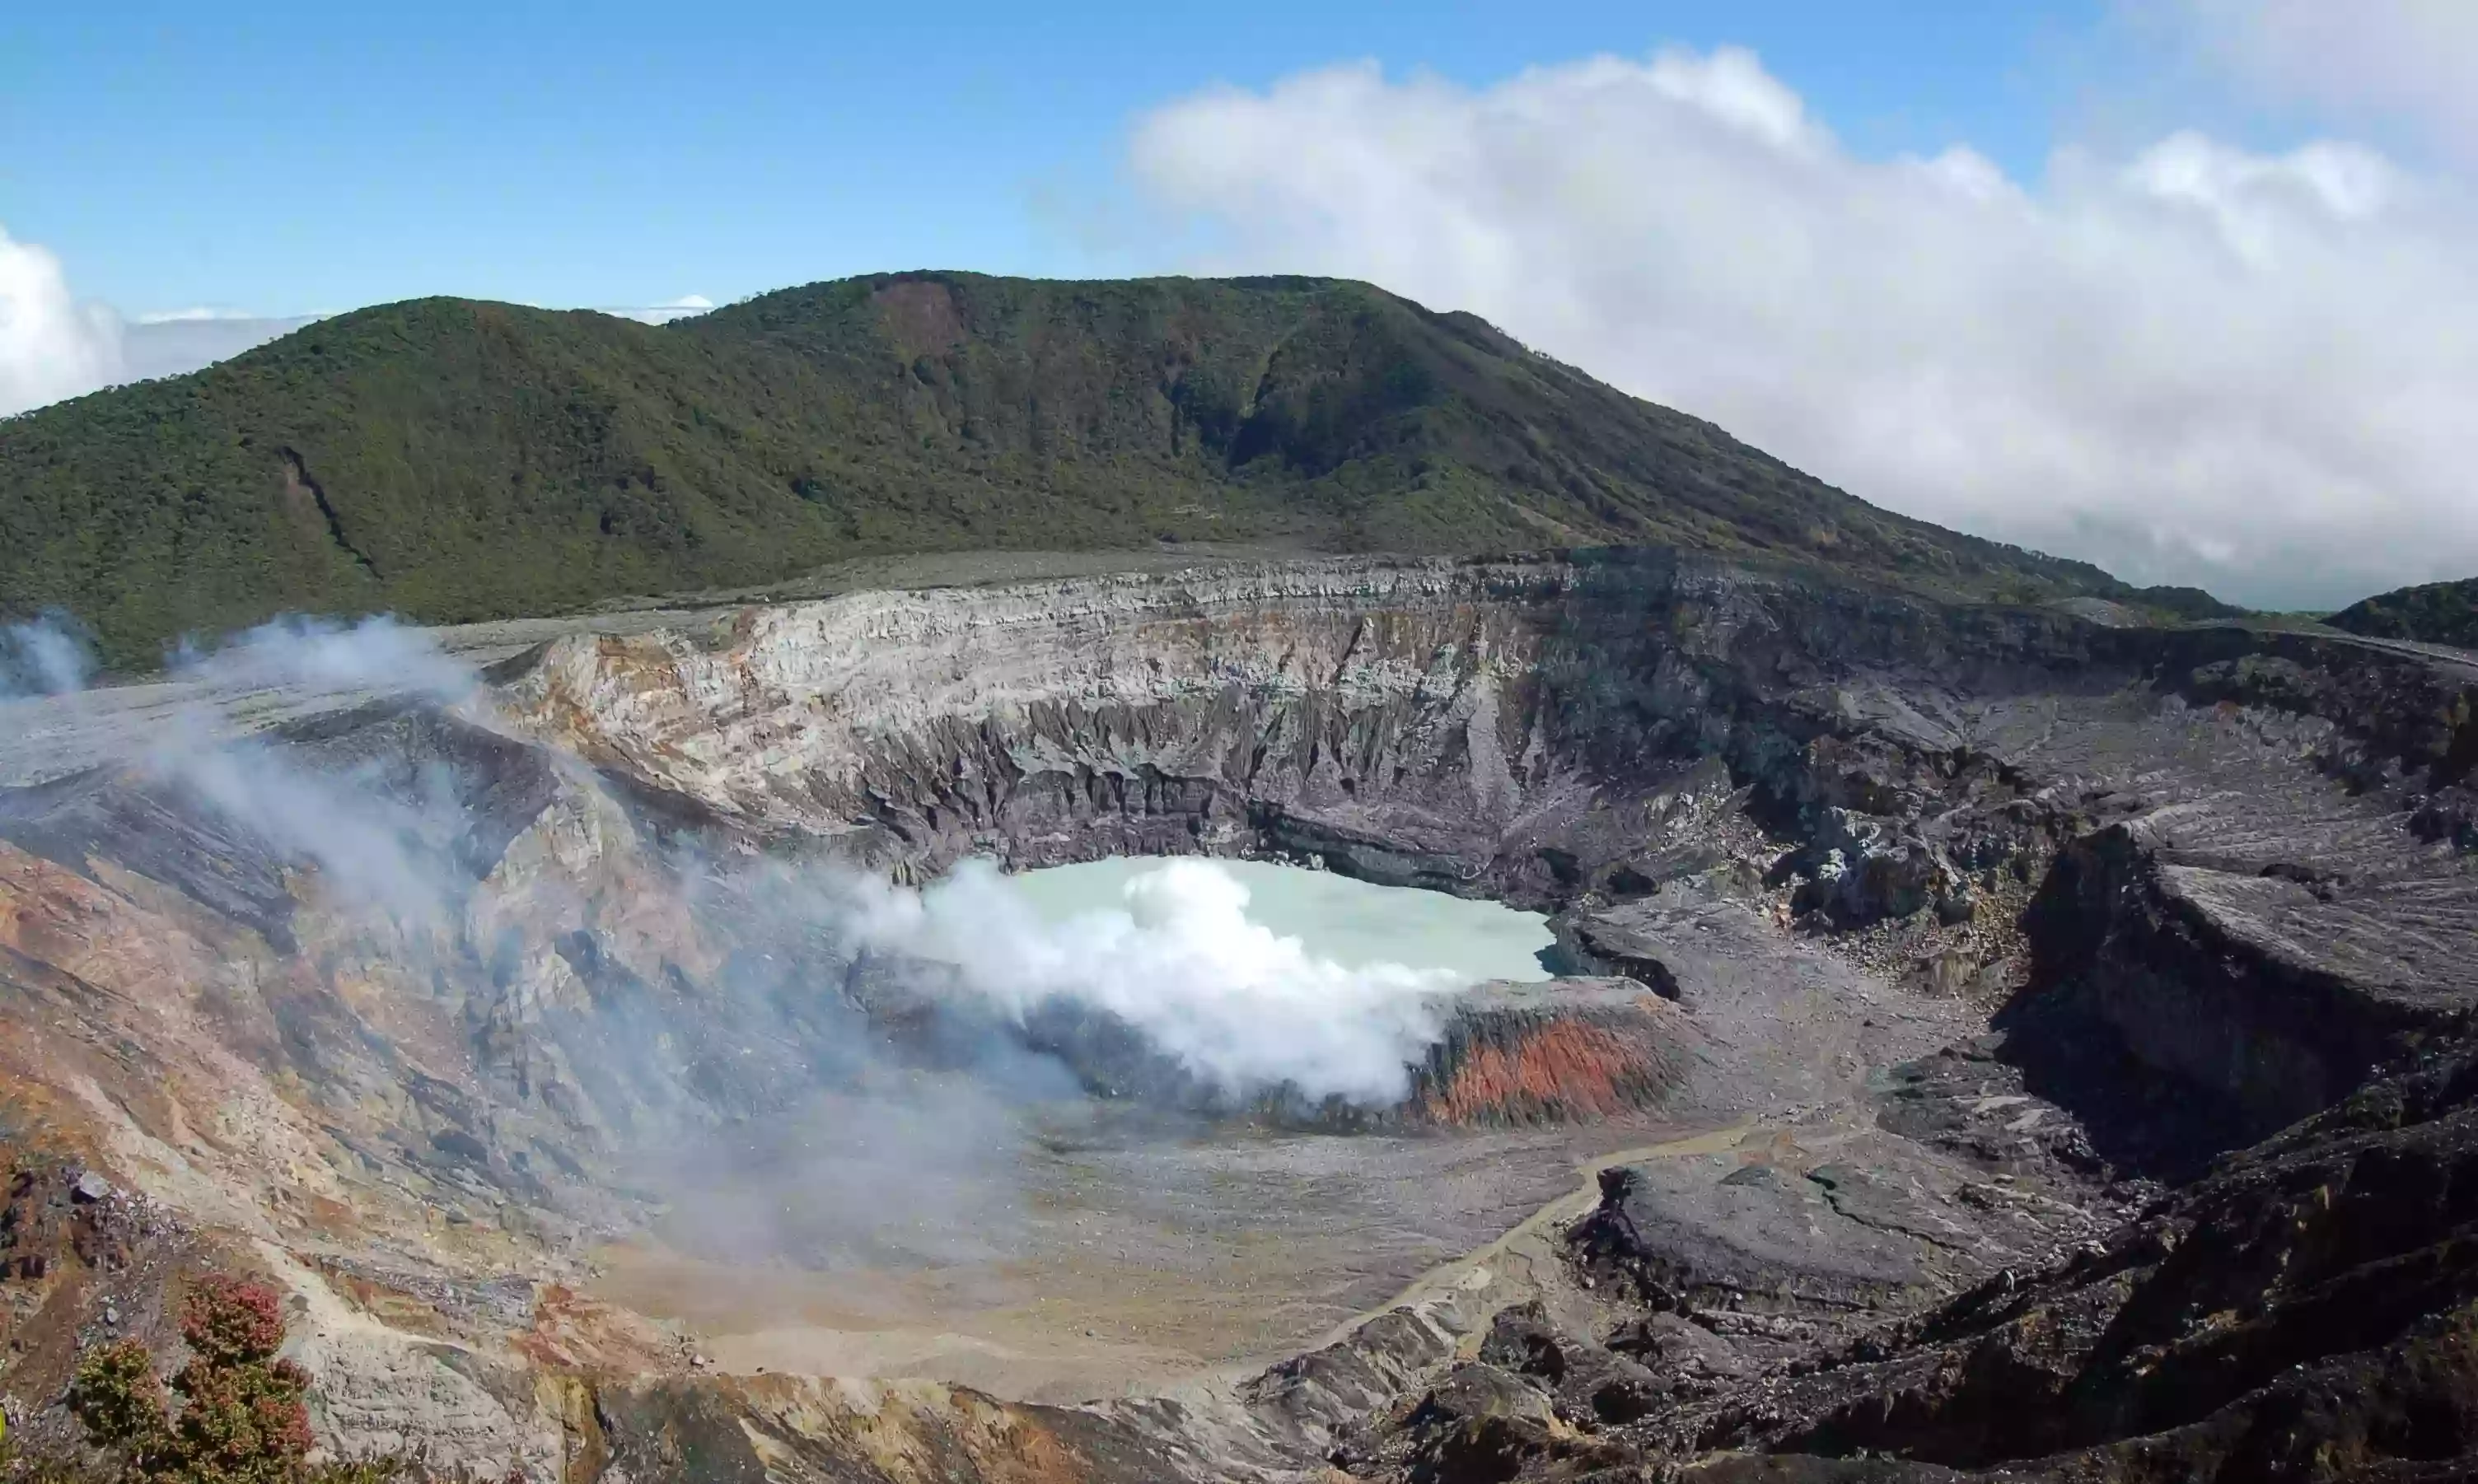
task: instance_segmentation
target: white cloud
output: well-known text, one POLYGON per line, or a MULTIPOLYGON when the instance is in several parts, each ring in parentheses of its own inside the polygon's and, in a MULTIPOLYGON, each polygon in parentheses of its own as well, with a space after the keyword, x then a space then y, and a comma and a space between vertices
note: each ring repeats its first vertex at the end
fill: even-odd
POLYGON ((2388 116, 2417 127, 2465 160, 2478 160, 2478 5, 2468 0, 2183 0, 2186 16, 2205 49, 2213 59, 2279 94, 2325 109, 2388 116))
POLYGON ((2266 157, 2185 133, 2120 161, 2063 151, 2033 186, 1959 145, 1933 159, 1855 158, 1748 52, 1726 49, 1537 68, 1481 91, 1353 65, 1296 76, 1262 93, 1220 88, 1174 104, 1140 121, 1131 161, 1150 198, 1210 226, 1217 268, 1328 272, 1367 278, 1435 307, 1466 309, 1638 394, 1698 414, 1879 505, 2096 561, 2137 580, 2201 581, 2240 601, 2336 602, 2403 581, 2478 572, 2478 215, 2457 189, 2340 142, 2266 157))
POLYGON ((692 293, 663 304, 648 306, 608 308, 599 312, 648 323, 659 324, 706 313, 716 307, 714 301, 704 295, 692 293))
POLYGON ((123 380, 135 381, 184 374, 224 361, 315 322, 318 316, 262 317, 240 313, 183 314, 142 316, 128 327, 123 338, 123 380))
POLYGON ((136 315, 134 322, 139 325, 149 325, 246 320, 258 317, 246 311, 216 307, 192 307, 182 309, 145 313, 136 315))
POLYGON ((16 241, 0 229, 0 416, 99 389, 118 378, 121 361, 119 321, 107 309, 79 302, 71 292, 59 260, 41 246, 16 241))

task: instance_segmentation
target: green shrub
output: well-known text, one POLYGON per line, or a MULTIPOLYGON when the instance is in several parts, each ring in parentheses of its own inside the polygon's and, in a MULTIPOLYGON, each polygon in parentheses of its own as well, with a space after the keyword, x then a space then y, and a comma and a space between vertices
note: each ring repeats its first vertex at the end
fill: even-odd
POLYGON ((263 1284, 217 1275, 200 1279, 185 1297, 180 1330, 192 1356, 169 1384, 182 1400, 177 1412, 169 1408, 153 1361, 142 1343, 127 1339, 99 1348, 80 1363, 69 1403, 96 1446, 120 1456, 127 1479, 152 1484, 284 1484, 303 1477, 313 1442, 305 1400, 310 1377, 291 1361, 276 1358, 286 1333, 276 1295, 263 1284))
MULTIPOLYGON (((17 1457, 0 1433, 0 1480, 8 1484, 472 1484, 468 1473, 440 1474, 416 1457, 396 1455, 309 1463, 313 1444, 306 1403, 310 1375, 277 1354, 286 1336, 279 1299, 265 1284, 215 1274, 195 1281, 184 1298, 180 1329, 191 1358, 165 1387, 144 1344, 125 1339, 95 1348, 82 1359, 66 1400, 93 1445, 110 1458, 102 1467, 78 1459, 17 1457)), ((499 1484, 526 1484, 524 1470, 513 1466, 499 1484)))

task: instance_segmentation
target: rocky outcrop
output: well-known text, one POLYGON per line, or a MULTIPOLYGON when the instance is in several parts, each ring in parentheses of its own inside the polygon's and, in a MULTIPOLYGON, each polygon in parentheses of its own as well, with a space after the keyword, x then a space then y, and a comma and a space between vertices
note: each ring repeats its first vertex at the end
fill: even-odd
POLYGON ((2359 855, 2326 874, 2306 851, 2231 855, 2180 847, 2181 829, 2207 822, 2170 806, 2082 838, 2061 853, 2027 920, 2050 994, 2109 1026, 2144 1063, 2228 1100, 2245 1136, 2259 1137, 2332 1105, 2376 1071, 2429 1043, 2465 1033, 2478 994, 2478 964, 2465 951, 2478 928, 2478 891, 2457 862, 2437 861, 2407 870, 2359 855))
POLYGON ((1662 552, 1580 561, 1440 564, 1326 563, 1201 572, 1178 579, 1098 579, 1002 591, 882 594, 749 613, 706 634, 562 640, 511 684, 513 699, 544 733, 757 829, 805 831, 865 857, 923 871, 977 849, 1027 864, 1131 848, 1267 849, 1316 855, 1366 878, 1551 903, 1585 890, 1641 890, 1676 870, 1663 846, 1691 840, 1749 782, 1778 810, 1926 816, 1920 797, 1952 792, 1958 713, 1983 685, 2019 695, 2065 671, 2078 690, 2136 676, 2100 630, 2061 615, 1956 610, 1662 552))
POLYGON ((1625 1318, 1535 1301, 1498 1311, 1472 1365, 1438 1366, 1429 1396, 1353 1442, 1350 1456, 1384 1477, 1422 1478, 1462 1465, 1505 1481, 1577 1478, 1580 1459, 1616 1478, 2142 1481, 2175 1478, 2462 1479, 2478 1464, 2478 1351, 2468 1321, 2478 1289, 2466 1200, 2478 1069, 2466 1047, 2390 1075, 2110 1226, 2078 1225, 2030 1179, 1944 1193, 1894 1166, 1850 1158, 1799 1170, 1748 1163, 1721 1179, 1734 1203, 1699 1205, 1677 1197, 1694 1170, 1618 1165, 1604 1174, 1601 1203, 1566 1234, 1579 1274, 1626 1284, 1625 1318), (1907 1313, 1900 1295, 1963 1234, 2006 1248, 1983 1280, 1907 1313))
POLYGON ((1496 985, 1465 999, 1415 1072, 1404 1112, 1413 1119, 1456 1126, 1498 1125, 1598 1119, 1659 1110, 1684 1084, 1702 1053, 1700 1030, 1686 1017, 1632 982, 1560 979, 1540 985, 1496 985))
POLYGON ((2478 1356, 2466 1328, 2478 1270, 2468 1259, 2465 1168, 2478 1153, 2470 1139, 2471 1068, 2465 1051, 2367 1087, 2344 1104, 2252 1150, 2109 1236, 2041 1269, 2008 1270, 1942 1307, 1865 1339, 1807 1376, 1781 1381, 1708 1414, 1700 1445, 1760 1439, 1771 1451, 1845 1456, 1865 1452, 2023 1477, 2095 1479, 2194 1477, 2448 1478, 2478 1463, 2478 1356))
POLYGON ((1682 1162, 1613 1166, 1601 1172, 1601 1204, 1569 1234, 1578 1263, 1637 1293, 1652 1310, 1692 1316, 1707 1329, 1768 1347, 1846 1328, 1858 1318, 1943 1291, 1955 1276, 2040 1256, 2091 1234, 2089 1221, 2064 1207, 2043 1216, 1983 1193, 1981 1185, 1883 1140, 1841 1157, 1799 1163, 1750 1162, 1721 1171, 1682 1162))

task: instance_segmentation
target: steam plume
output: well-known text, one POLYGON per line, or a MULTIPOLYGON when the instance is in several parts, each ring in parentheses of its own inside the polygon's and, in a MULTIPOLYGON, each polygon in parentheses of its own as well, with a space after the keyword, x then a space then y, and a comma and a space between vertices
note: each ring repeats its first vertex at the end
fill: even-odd
POLYGON ((47 695, 73 692, 83 689, 92 669, 84 648, 60 619, 53 619, 40 622, 15 625, 0 631, 0 701, 23 695, 47 695))
MULTIPOLYGON (((1408 1065, 1439 1030, 1441 996, 1468 981, 1454 972, 1386 964, 1346 968, 1249 918, 1249 890, 1212 862, 1173 861, 1125 884, 1124 906, 1046 924, 991 865, 973 861, 923 893, 830 867, 796 868, 687 844, 673 851, 664 891, 713 892, 731 904, 737 944, 776 943, 816 976, 862 949, 950 965, 954 972, 926 975, 920 990, 1017 1022, 1047 1005, 1070 1000, 1130 1025, 1201 1082, 1236 1096, 1286 1085, 1308 1096, 1381 1104, 1404 1094, 1408 1065)), ((339 763, 244 735, 233 717, 263 695, 420 698, 487 727, 492 718, 479 677, 420 632, 380 617, 354 624, 287 617, 211 647, 184 645, 170 667, 191 700, 128 742, 122 762, 194 797, 288 856, 316 866, 327 891, 404 925, 450 923, 477 885, 456 863, 453 845, 469 822, 452 777, 369 762, 339 763)), ((21 689, 51 694, 77 689, 88 671, 79 642, 61 625, 13 629, 0 650, 21 689)), ((838 996, 840 985, 822 976, 806 985, 748 986, 751 999, 838 996)), ((984 1056, 1003 1080, 1024 1078, 984 1056)))
POLYGON ((1125 883, 1125 909, 1090 912, 1056 925, 1043 923, 989 863, 969 862, 912 900, 900 895, 882 900, 860 927, 870 944, 955 964, 967 988, 1019 1019, 1049 999, 1074 999, 1126 1020, 1204 1081, 1235 1094, 1288 1083, 1313 1099, 1335 1095, 1361 1102, 1394 1101, 1406 1091, 1406 1066, 1439 1031, 1440 996, 1469 981, 1450 971, 1383 964, 1349 968, 1310 953, 1301 942, 1248 919, 1249 889, 1211 861, 1173 860, 1125 883))

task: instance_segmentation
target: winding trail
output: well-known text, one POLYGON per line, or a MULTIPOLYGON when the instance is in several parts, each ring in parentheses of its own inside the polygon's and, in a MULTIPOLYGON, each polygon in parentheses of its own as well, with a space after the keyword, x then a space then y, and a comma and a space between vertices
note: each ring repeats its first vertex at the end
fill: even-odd
POLYGON ((1599 1176, 1609 1168, 1659 1160, 1726 1155, 1787 1131, 1751 1119, 1661 1143, 1588 1157, 1578 1162, 1578 1189, 1552 1201, 1493 1241, 1427 1270, 1392 1297, 1339 1323, 1309 1346, 1319 1348, 1343 1342, 1358 1327, 1391 1311, 1448 1298, 1454 1294, 1504 1285, 1496 1301, 1515 1303, 1538 1289, 1537 1264, 1555 1264, 1554 1232, 1589 1213, 1599 1203, 1599 1176))

